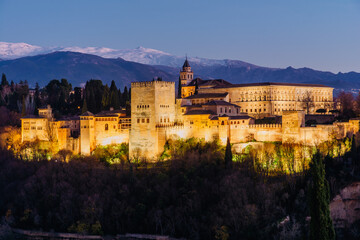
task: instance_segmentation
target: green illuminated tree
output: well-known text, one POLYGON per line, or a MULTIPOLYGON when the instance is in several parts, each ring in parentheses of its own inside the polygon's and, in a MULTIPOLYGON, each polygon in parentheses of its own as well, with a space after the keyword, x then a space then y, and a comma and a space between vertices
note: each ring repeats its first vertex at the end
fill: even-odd
POLYGON ((317 240, 331 240, 335 239, 335 233, 330 215, 329 205, 330 197, 329 189, 329 185, 325 177, 325 169, 321 155, 317 151, 317 153, 313 155, 312 163, 310 171, 312 178, 312 183, 310 187, 310 192, 309 203, 311 220, 310 225, 310 239, 317 240))

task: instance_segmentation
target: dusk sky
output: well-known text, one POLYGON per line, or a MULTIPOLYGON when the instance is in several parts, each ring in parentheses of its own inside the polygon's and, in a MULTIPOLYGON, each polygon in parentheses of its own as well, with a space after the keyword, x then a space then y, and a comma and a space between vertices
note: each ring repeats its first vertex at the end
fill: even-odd
POLYGON ((91 46, 121 49, 141 46, 160 50, 181 56, 185 55, 219 59, 236 59, 267 67, 307 67, 335 72, 360 71, 360 0, 289 0, 207 1, 184 0, 180 1, 118 0, 96 1, 85 0, 67 1, 33 0, 0 0, 0 42, 22 42, 42 46, 91 46))

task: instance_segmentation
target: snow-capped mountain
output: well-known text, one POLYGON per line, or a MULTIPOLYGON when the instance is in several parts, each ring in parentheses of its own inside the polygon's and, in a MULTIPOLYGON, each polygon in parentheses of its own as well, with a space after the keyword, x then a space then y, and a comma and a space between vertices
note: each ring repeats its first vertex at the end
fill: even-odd
MULTIPOLYGON (((44 47, 32 45, 25 43, 16 43, 0 42, 0 59, 7 60, 28 56, 34 56, 40 54, 45 54, 57 51, 66 51, 77 52, 96 55, 105 58, 121 58, 125 60, 144 64, 155 65, 163 65, 177 68, 183 65, 184 60, 184 56, 176 56, 162 51, 149 48, 139 47, 135 49, 114 49, 102 47, 44 47)), ((189 61, 196 65, 203 66, 212 66, 216 65, 221 66, 244 66, 248 68, 256 68, 257 66, 237 60, 220 60, 192 57, 188 57, 189 61)))
POLYGON ((35 55, 45 53, 47 52, 43 47, 32 45, 25 43, 16 43, 0 42, 0 58, 4 60, 11 59, 13 59, 21 57, 35 55))

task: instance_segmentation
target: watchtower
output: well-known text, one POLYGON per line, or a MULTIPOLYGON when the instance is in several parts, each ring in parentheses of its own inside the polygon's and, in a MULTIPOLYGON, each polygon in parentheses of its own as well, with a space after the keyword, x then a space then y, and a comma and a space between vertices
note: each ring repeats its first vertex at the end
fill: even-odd
POLYGON ((130 158, 141 156, 151 159, 156 157, 164 146, 159 146, 157 127, 160 127, 174 124, 175 118, 175 86, 174 82, 158 81, 148 81, 146 82, 135 82, 131 83, 131 125, 129 141, 129 154, 130 158))

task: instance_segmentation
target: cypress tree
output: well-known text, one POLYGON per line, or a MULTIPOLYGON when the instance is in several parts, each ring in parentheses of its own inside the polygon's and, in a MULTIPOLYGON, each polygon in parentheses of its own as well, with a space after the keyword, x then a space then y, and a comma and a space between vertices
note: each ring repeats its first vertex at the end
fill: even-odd
POLYGON ((335 240, 335 233, 330 215, 329 205, 330 197, 329 189, 329 185, 325 177, 325 169, 321 155, 317 151, 313 156, 311 168, 310 170, 312 179, 312 183, 309 190, 309 204, 311 220, 310 225, 310 239, 315 240, 335 240))
POLYGON ((37 111, 37 110, 40 106, 41 105, 40 92, 40 88, 38 83, 36 83, 35 92, 34 96, 35 98, 35 103, 36 113, 37 111))
POLYGON ((107 84, 106 84, 104 88, 103 94, 102 97, 102 110, 108 109, 110 102, 110 90, 107 84))
POLYGON ((196 79, 195 88, 195 94, 198 94, 198 81, 196 79))
POLYGON ((23 96, 22 99, 22 110, 21 115, 24 116, 26 115, 26 111, 25 100, 25 96, 23 96))
POLYGON ((123 106, 126 106, 126 102, 129 101, 129 96, 128 91, 126 86, 125 85, 124 90, 122 97, 123 103, 122 102, 123 106))
POLYGON ((182 98, 181 92, 182 90, 181 80, 179 76, 178 87, 178 98, 182 98))
POLYGON ((232 166, 232 157, 231 146, 229 138, 227 138, 227 141, 225 153, 225 162, 224 160, 226 168, 231 168, 232 166))
POLYGON ((120 107, 118 92, 118 90, 114 81, 115 80, 112 80, 110 88, 110 106, 114 108, 115 109, 119 109, 120 107))
POLYGON ((88 111, 86 99, 85 97, 84 100, 81 113, 86 113, 84 112, 88 111))
POLYGON ((3 72, 2 74, 1 83, 1 87, 8 86, 9 86, 9 82, 8 82, 5 74, 3 72))

